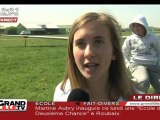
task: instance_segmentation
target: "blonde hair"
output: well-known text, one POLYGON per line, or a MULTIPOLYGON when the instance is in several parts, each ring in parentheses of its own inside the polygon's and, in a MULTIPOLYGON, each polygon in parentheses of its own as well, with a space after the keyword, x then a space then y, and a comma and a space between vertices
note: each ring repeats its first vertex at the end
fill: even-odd
POLYGON ((64 90, 66 82, 69 78, 71 85, 71 89, 78 88, 86 88, 87 86, 85 78, 83 76, 78 69, 74 59, 73 52, 73 43, 74 35, 77 30, 81 28, 88 23, 94 21, 98 21, 102 23, 108 28, 109 28, 111 36, 111 42, 113 46, 113 50, 115 57, 116 55, 116 60, 111 63, 109 70, 109 81, 108 83, 110 87, 109 88, 109 96, 111 100, 116 100, 118 96, 119 97, 122 96, 127 99, 132 93, 129 81, 127 76, 123 57, 121 49, 120 40, 121 42, 121 29, 119 24, 114 17, 108 14, 103 13, 99 13, 91 12, 89 13, 87 13, 81 16, 73 23, 69 36, 68 43, 68 45, 67 68, 68 66, 65 77, 62 83, 61 89, 64 90))

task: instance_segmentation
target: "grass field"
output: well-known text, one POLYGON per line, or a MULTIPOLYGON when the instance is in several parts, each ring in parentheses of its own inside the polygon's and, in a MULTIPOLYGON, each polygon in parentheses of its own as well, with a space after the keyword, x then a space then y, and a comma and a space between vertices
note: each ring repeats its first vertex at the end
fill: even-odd
MULTIPOLYGON (((59 40, 35 38, 27 38, 27 43, 25 48, 25 42, 24 38, 20 37, 12 37, 0 36, 0 85, 1 83, 0 90, 0 98, 7 99, 7 98, 11 98, 15 99, 17 98, 21 99, 26 99, 29 101, 52 101, 53 99, 53 95, 55 87, 63 78, 65 72, 66 66, 66 52, 67 54, 66 47, 66 40, 59 40)), ((153 93, 153 89, 149 89, 149 93, 153 93)))
POLYGON ((51 101, 53 98, 53 94, 55 86, 57 85, 59 81, 63 79, 63 75, 65 71, 66 47, 66 40, 59 40, 43 39, 37 38, 39 39, 28 38, 27 41, 27 45, 28 46, 24 47, 24 38, 18 37, 4 37, 0 36, 0 85, 1 83, 0 90, 0 97, 5 99, 6 98, 24 98, 30 101, 51 101))

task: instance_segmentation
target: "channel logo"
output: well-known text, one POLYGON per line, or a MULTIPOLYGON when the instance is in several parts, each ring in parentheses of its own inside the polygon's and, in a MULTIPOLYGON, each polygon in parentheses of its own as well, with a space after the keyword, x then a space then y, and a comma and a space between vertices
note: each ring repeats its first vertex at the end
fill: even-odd
POLYGON ((0 23, 3 23, 1 22, 6 23, 16 23, 18 21, 18 17, 0 17, 0 23))
POLYGON ((0 112, 3 111, 9 111, 7 112, 12 111, 26 111, 27 107, 27 100, 25 99, 0 99, 0 112))

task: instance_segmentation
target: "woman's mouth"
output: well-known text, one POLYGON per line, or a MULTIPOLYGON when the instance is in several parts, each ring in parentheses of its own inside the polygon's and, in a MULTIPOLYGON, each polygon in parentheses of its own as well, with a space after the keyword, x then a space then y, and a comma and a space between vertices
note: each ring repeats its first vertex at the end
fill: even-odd
POLYGON ((90 63, 85 63, 84 66, 86 69, 86 70, 91 71, 96 70, 99 65, 100 64, 96 63, 88 62, 90 63))

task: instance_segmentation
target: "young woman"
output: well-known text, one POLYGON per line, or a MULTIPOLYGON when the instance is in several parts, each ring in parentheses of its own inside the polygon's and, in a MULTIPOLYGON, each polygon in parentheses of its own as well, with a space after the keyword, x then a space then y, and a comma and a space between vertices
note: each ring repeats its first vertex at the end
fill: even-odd
POLYGON ((78 88, 82 88, 88 93, 90 97, 90 101, 121 101, 126 100, 131 96, 132 92, 129 81, 126 74, 124 62, 120 44, 121 36, 120 34, 121 32, 119 25, 115 18, 108 14, 102 13, 96 13, 90 12, 92 13, 87 13, 79 17, 74 23, 70 32, 68 43, 68 49, 67 64, 68 68, 64 80, 56 87, 54 95, 54 101, 67 101, 68 96, 73 89, 78 88))

